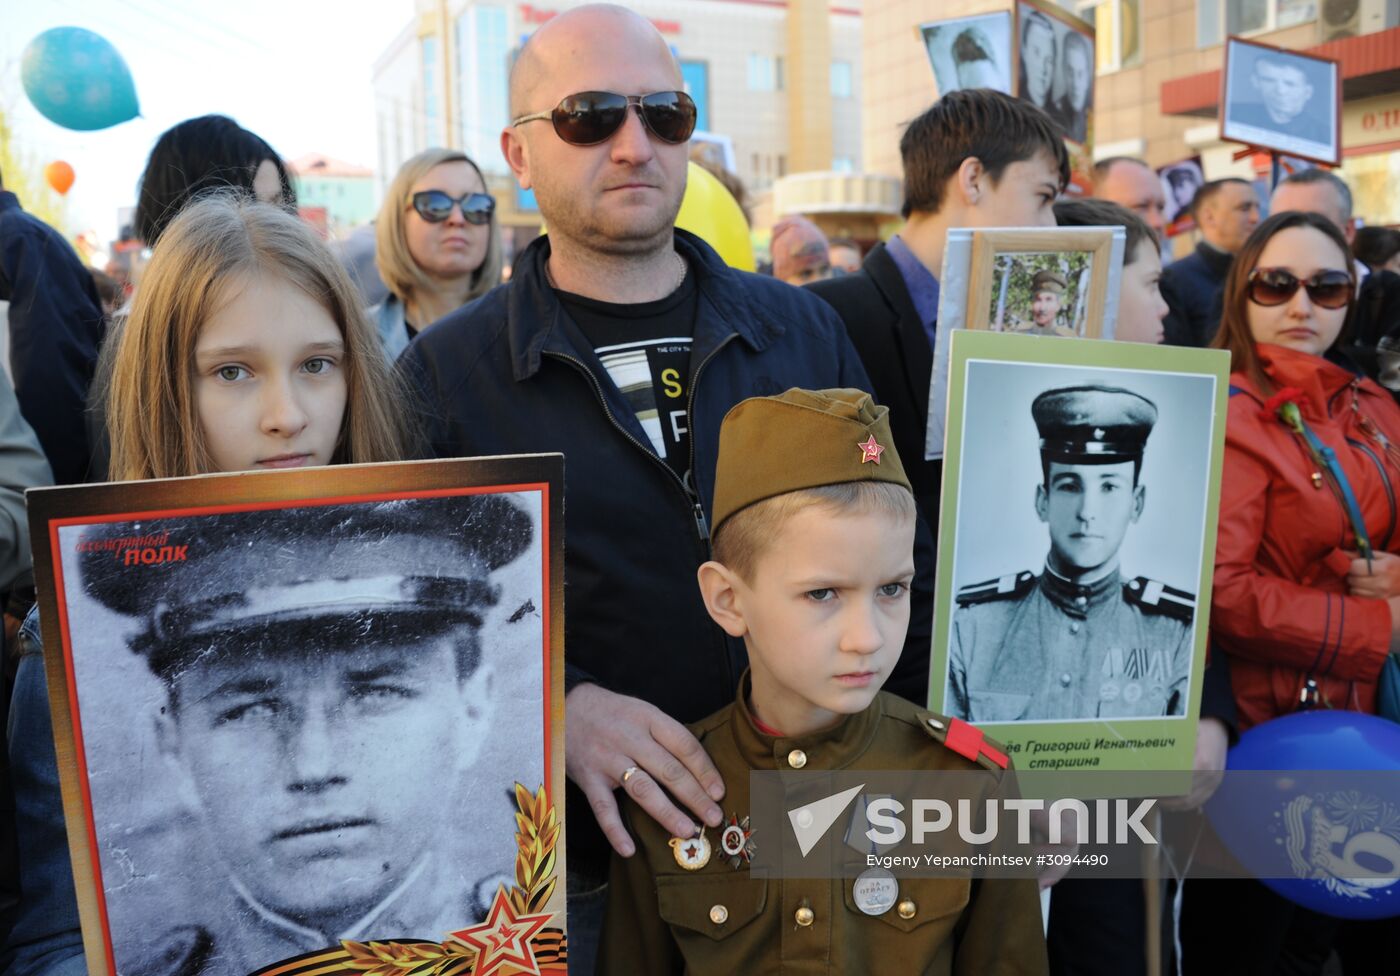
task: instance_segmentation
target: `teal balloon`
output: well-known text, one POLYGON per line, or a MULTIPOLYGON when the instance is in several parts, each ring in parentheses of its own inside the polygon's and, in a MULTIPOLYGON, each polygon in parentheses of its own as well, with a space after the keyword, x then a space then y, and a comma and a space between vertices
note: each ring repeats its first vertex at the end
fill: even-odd
POLYGON ((22 55, 21 78, 25 92, 36 109, 52 122, 71 130, 86 131, 103 129, 137 117, 139 109, 134 83, 128 66, 114 46, 100 35, 79 27, 58 27, 42 32, 30 42, 22 55))

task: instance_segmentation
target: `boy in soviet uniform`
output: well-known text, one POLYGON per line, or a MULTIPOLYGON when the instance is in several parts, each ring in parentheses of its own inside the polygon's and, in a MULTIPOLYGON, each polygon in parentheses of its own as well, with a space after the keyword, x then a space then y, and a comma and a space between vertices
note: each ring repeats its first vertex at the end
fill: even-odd
POLYGON ((695 838, 672 838, 628 798, 624 810, 639 845, 633 858, 614 857, 599 969, 602 973, 690 974, 783 973, 1040 974, 1048 969, 1035 881, 903 878, 893 902, 874 906, 855 891, 855 879, 751 878, 748 828, 750 770, 979 770, 998 783, 1007 758, 970 726, 934 715, 880 690, 898 660, 908 623, 915 520, 914 494, 892 443, 886 410, 860 390, 793 391, 744 401, 730 410, 721 427, 714 507, 714 558, 697 572, 708 612, 728 634, 745 639, 750 661, 734 704, 691 727, 727 783, 726 825, 695 838))

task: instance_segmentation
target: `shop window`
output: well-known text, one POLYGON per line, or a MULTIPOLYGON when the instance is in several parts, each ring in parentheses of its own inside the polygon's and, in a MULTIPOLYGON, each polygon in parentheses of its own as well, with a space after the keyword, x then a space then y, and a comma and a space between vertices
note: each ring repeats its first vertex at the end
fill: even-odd
POLYGON ((1141 62, 1140 0, 1081 0, 1076 6, 1077 14, 1095 26, 1096 72, 1102 74, 1137 65, 1141 62))
POLYGON ((1223 43, 1227 36, 1256 34, 1311 22, 1317 19, 1317 0, 1197 0, 1198 47, 1207 47, 1223 43))

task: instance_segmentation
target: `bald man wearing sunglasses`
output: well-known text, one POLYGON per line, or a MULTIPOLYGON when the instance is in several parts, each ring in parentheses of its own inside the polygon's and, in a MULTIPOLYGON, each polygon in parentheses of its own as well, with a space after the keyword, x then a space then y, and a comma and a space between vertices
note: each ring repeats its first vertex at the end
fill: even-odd
MULTIPOLYGON (((566 636, 570 971, 591 973, 611 845, 625 857, 636 851, 613 794, 621 787, 672 834, 688 837, 737 811, 724 807, 725 785, 697 740, 683 727, 731 703, 746 662, 743 647, 712 624, 700 598, 695 572, 709 557, 708 528, 720 423, 728 409, 747 397, 778 394, 792 387, 870 389, 869 380, 835 313, 816 296, 774 280, 729 268, 705 241, 673 226, 684 192, 695 109, 667 43, 648 20, 621 7, 587 4, 551 17, 525 44, 511 72, 511 123, 501 135, 502 150, 521 186, 533 190, 548 232, 517 257, 511 281, 420 334, 399 362, 422 401, 424 423, 439 456, 558 451, 567 454, 566 636)), ((887 686, 921 698, 928 679, 925 655, 907 654, 887 686)))

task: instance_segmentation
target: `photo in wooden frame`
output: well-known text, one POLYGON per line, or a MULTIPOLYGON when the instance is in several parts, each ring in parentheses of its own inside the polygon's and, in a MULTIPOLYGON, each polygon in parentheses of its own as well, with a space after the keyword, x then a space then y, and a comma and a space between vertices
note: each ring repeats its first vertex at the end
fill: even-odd
POLYGON ((505 952, 520 972, 563 973, 567 964, 563 806, 562 458, 556 455, 327 467, 35 490, 28 496, 54 737, 89 973, 158 972, 245 974, 391 972, 437 960, 457 971, 495 969, 505 952))
POLYGON ((949 338, 955 330, 996 331, 1050 337, 1112 339, 1117 319, 1126 237, 1123 227, 1069 227, 1061 228, 953 228, 948 233, 940 279, 939 304, 926 432, 925 459, 942 457, 948 392, 949 338))

